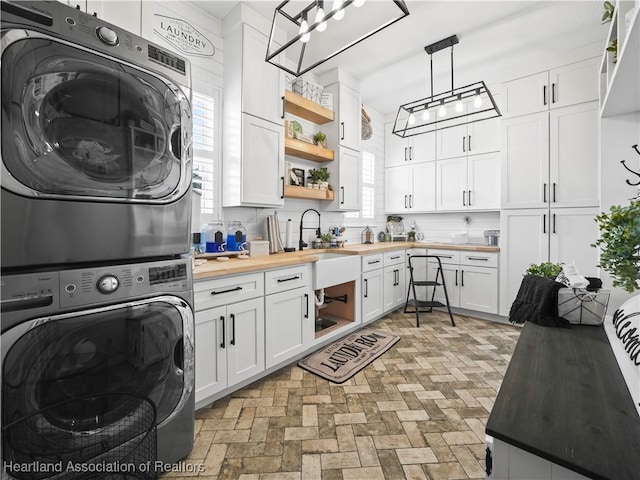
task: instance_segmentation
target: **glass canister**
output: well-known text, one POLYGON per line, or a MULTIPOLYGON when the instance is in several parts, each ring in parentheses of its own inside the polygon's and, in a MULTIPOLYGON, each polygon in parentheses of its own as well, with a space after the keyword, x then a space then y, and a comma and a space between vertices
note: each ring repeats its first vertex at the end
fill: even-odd
POLYGON ((206 245, 206 252, 211 253, 223 252, 226 248, 225 236, 225 232, 224 225, 222 221, 216 221, 208 224, 205 231, 206 245))
POLYGON ((242 251, 246 249, 246 230, 240 221, 232 221, 229 225, 227 232, 227 251, 242 251))
POLYGON ((361 235, 361 243, 366 244, 373 244, 374 242, 374 233, 372 229, 368 226, 363 230, 363 231, 361 235))

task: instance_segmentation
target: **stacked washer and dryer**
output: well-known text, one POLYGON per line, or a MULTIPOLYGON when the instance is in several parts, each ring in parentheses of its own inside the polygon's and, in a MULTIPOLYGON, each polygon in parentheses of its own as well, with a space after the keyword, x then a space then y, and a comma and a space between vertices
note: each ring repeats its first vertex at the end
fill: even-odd
POLYGON ((30 424, 38 439, 55 427, 67 437, 90 438, 94 431, 123 433, 118 423, 132 420, 126 405, 98 400, 108 394, 125 394, 150 400, 155 410, 158 460, 170 464, 187 456, 193 445, 194 411, 194 335, 191 261, 188 257, 190 242, 192 156, 189 61, 117 27, 55 1, 1 1, 1 9, 1 261, 1 319, 3 464, 17 456, 13 448, 31 448, 16 427, 9 436, 9 427, 40 414, 39 421, 30 424), (96 396, 90 408, 73 408, 74 401, 96 396))

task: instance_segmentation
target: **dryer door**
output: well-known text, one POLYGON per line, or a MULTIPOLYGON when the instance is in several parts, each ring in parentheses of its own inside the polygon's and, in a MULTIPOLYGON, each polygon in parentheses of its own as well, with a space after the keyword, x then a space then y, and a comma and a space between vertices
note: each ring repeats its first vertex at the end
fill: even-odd
MULTIPOLYGON (((156 405, 158 425, 166 422, 183 407, 193 388, 193 313, 188 304, 180 298, 172 296, 162 296, 139 301, 33 320, 21 324, 2 334, 2 421, 5 425, 46 409, 49 426, 72 431, 88 431, 98 418, 109 414, 109 418, 114 418, 113 412, 89 411, 80 412, 72 407, 75 398, 112 393, 130 393, 148 398, 156 405)), ((121 411, 122 418, 131 412, 121 411)))
POLYGON ((191 113, 188 99, 179 87, 168 80, 86 49, 39 33, 20 30, 2 32, 2 187, 24 196, 84 200, 153 203, 170 203, 188 192, 191 179, 191 113))

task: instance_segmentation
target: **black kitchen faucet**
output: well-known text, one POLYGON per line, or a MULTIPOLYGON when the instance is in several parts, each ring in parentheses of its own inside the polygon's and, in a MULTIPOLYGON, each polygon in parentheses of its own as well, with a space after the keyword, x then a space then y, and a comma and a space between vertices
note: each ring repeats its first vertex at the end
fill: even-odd
POLYGON ((321 238, 320 217, 320 212, 314 209, 306 209, 302 214, 300 221, 300 225, 299 250, 303 250, 304 246, 305 247, 309 245, 303 241, 303 229, 310 229, 313 227, 303 227, 303 221, 304 217, 307 212, 311 211, 315 212, 318 216, 318 226, 316 229, 316 238, 321 238))

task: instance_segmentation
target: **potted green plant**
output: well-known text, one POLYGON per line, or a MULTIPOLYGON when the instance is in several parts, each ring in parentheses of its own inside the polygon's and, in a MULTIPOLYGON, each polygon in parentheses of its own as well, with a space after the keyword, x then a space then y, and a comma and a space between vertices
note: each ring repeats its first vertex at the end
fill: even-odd
POLYGON ((615 5, 611 2, 607 0, 607 1, 604 2, 603 7, 604 10, 601 19, 603 24, 607 23, 612 21, 615 9, 615 5))
POLYGON ((612 63, 615 64, 617 63, 618 50, 617 39, 612 39, 609 45, 606 49, 606 51, 610 52, 612 55, 612 63))
POLYGON ((595 217, 600 231, 600 237, 592 246, 601 248, 599 266, 610 274, 613 280, 613 286, 622 288, 628 292, 633 292, 640 288, 639 284, 640 276, 640 200, 632 200, 628 206, 612 206, 608 213, 602 213, 595 217))
POLYGON ((555 279, 562 270, 562 265, 557 263, 551 262, 544 262, 537 264, 530 264, 525 274, 543 276, 551 279, 555 279))
POLYGON ((328 186, 328 180, 330 176, 330 172, 329 172, 327 167, 323 167, 316 169, 311 169, 309 174, 313 182, 315 182, 318 186, 318 188, 327 190, 328 186))
POLYGON ((313 140, 314 144, 323 148, 326 148, 327 146, 326 138, 326 134, 320 131, 313 135, 313 140))

